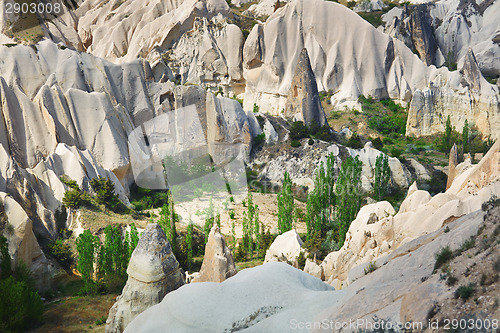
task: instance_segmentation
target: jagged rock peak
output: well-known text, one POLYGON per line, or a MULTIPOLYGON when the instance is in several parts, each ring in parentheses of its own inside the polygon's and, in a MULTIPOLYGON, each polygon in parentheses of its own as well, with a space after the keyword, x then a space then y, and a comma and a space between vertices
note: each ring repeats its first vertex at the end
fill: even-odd
POLYGON ((237 272, 233 258, 229 249, 226 245, 224 237, 220 232, 219 226, 215 225, 211 229, 205 250, 205 254, 199 277, 192 282, 221 282, 232 276, 234 276, 237 272))
POLYGON ((316 78, 312 69, 308 52, 306 48, 303 48, 299 57, 292 80, 285 107, 285 115, 293 116, 298 114, 302 115, 302 119, 307 126, 316 125, 322 126, 327 124, 326 117, 320 101, 316 80, 316 78))
POLYGON ((474 53, 472 49, 469 49, 467 53, 464 58, 463 64, 460 70, 460 72, 463 76, 466 83, 472 91, 477 92, 481 91, 481 85, 480 83, 482 75, 479 67, 474 53))
POLYGON ((106 333, 123 332, 126 326, 138 315, 148 308, 161 302, 166 294, 180 287, 184 284, 183 276, 178 263, 172 252, 170 245, 165 234, 158 224, 149 224, 144 232, 143 232, 136 248, 132 254, 127 271, 129 277, 121 295, 118 297, 116 302, 110 310, 108 318, 106 322, 106 333))

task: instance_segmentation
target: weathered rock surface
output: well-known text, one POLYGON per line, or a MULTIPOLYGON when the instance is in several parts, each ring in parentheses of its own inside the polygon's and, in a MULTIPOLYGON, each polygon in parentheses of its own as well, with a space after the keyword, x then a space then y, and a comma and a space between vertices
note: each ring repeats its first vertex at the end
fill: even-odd
POLYGON ((230 250, 226 245, 224 237, 221 233, 217 225, 214 225, 211 230, 209 236, 205 249, 205 253, 201 269, 198 276, 191 282, 221 282, 237 274, 236 266, 230 250))
POLYGON ((294 117, 294 119, 303 121, 306 126, 319 128, 328 123, 319 98, 316 79, 312 70, 308 52, 305 47, 300 53, 298 61, 291 84, 290 90, 287 97, 284 114, 285 116, 294 117))
POLYGON ((117 301, 110 310, 106 324, 106 332, 123 332, 129 323, 138 315, 148 308, 161 302, 165 295, 181 287, 184 283, 183 277, 177 261, 171 250, 170 245, 162 229, 156 224, 149 224, 139 240, 138 244, 131 257, 127 271, 128 279, 121 295, 117 297, 117 301))
POLYGON ((296 263, 296 259, 302 250, 302 246, 303 242, 295 229, 293 229, 280 235, 275 239, 267 251, 265 258, 264 263, 277 261, 282 262, 296 263))

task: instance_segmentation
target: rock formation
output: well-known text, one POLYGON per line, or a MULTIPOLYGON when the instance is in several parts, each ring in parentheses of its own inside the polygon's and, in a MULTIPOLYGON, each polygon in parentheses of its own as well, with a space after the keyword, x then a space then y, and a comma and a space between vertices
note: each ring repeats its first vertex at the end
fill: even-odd
POLYGON ((500 114, 498 89, 481 77, 481 90, 476 92, 461 84, 463 76, 458 71, 451 72, 444 68, 428 67, 401 42, 379 31, 344 6, 333 2, 317 0, 308 1, 298 0, 288 4, 269 17, 265 24, 254 26, 245 43, 243 50, 243 71, 246 82, 244 108, 249 109, 256 103, 263 111, 278 115, 285 107, 295 68, 300 56, 299 50, 307 48, 319 91, 333 91, 332 103, 339 108, 356 100, 360 94, 378 99, 389 98, 411 103, 407 127, 407 135, 427 135, 443 132, 445 119, 450 115, 452 123, 460 132, 465 118, 474 123, 485 136, 492 135, 495 139, 499 134, 492 129, 498 128, 500 114), (287 44, 281 44, 282 38, 287 38, 287 44), (283 36, 297 36, 290 39, 283 36))
POLYGON ((456 143, 455 143, 451 149, 450 151, 449 158, 448 171, 448 175, 446 189, 448 189, 452 184, 455 177, 455 169, 457 166, 459 162, 458 155, 458 149, 456 143))
POLYGON ((500 5, 494 1, 480 1, 476 0, 464 1, 450 1, 443 0, 424 3, 414 6, 408 6, 404 9, 394 8, 381 18, 386 22, 384 31, 391 36, 399 39, 405 43, 408 47, 417 49, 422 60, 426 62, 426 59, 433 60, 432 64, 439 66, 445 64, 453 68, 453 63, 461 63, 471 48, 477 56, 478 63, 482 73, 489 76, 498 76, 500 72, 500 45, 494 41, 498 33, 499 23, 496 19, 500 11, 500 5), (423 48, 417 45, 428 46, 423 48), (421 49, 427 49, 423 53, 421 49))
POLYGON ((209 236, 205 249, 204 259, 199 274, 192 282, 222 282, 237 273, 235 264, 230 250, 226 245, 224 237, 221 233, 217 225, 214 225, 211 230, 209 236))
POLYGON ((267 251, 265 258, 264 263, 271 262, 281 262, 296 263, 298 255, 303 251, 302 246, 303 242, 295 229, 293 229, 278 236, 273 242, 267 251))
POLYGON ((122 332, 133 319, 142 312, 152 306, 161 302, 165 295, 181 287, 184 283, 183 277, 177 261, 166 238, 165 234, 158 224, 149 224, 146 229, 142 234, 136 248, 132 254, 127 271, 128 279, 121 295, 117 297, 117 301, 110 310, 108 318, 106 322, 106 332, 122 332))
POLYGON ((493 196, 500 196, 500 142, 497 142, 476 166, 464 168, 459 165, 456 170, 465 170, 460 174, 456 173, 452 184, 445 193, 439 193, 432 198, 427 191, 419 190, 415 183, 411 186, 405 199, 402 203, 399 212, 395 215, 392 206, 386 202, 380 202, 362 207, 356 218, 351 224, 343 247, 338 251, 330 253, 321 264, 325 273, 325 279, 331 283, 342 281, 346 286, 365 274, 362 268, 352 269, 357 266, 365 268, 371 261, 385 262, 387 254, 421 236, 433 232, 457 219, 481 209, 481 205, 493 196))
MULTIPOLYGON (((344 253, 342 262, 337 260, 333 270, 337 271, 361 253, 376 252, 379 247, 387 247, 383 255, 369 256, 345 268, 343 280, 331 280, 343 290, 334 290, 313 277, 282 263, 270 263, 239 272, 235 277, 220 284, 189 285, 175 293, 167 295, 161 303, 138 316, 127 328, 127 332, 146 332, 161 329, 170 332, 188 331, 191 325, 214 331, 241 330, 295 332, 294 323, 318 322, 346 323, 363 319, 363 324, 355 329, 368 329, 377 317, 394 324, 404 322, 422 322, 425 328, 429 318, 442 317, 451 314, 457 319, 464 318, 464 312, 457 313, 456 308, 461 307, 466 314, 476 314, 473 310, 467 311, 464 304, 473 305, 458 299, 454 294, 457 287, 447 283, 442 277, 447 272, 436 274, 434 256, 447 246, 455 255, 450 267, 463 284, 480 278, 480 271, 491 266, 499 251, 493 235, 500 212, 500 207, 481 209, 482 203, 500 193, 499 144, 498 142, 479 164, 457 176, 452 187, 446 192, 431 198, 427 192, 419 190, 413 184, 398 214, 391 216, 394 211, 389 203, 383 202, 363 207, 357 218, 350 226, 347 243, 362 245, 344 253), (485 248, 478 245, 470 251, 462 254, 465 242, 476 237, 481 237, 491 247, 485 248), (452 312, 437 313, 435 308, 451 302, 447 309, 452 312), (395 240, 390 245, 380 241, 385 237, 395 240), (243 306, 239 300, 242 296, 246 301, 243 306), (476 261, 484 262, 479 268, 476 261), (455 260, 462 260, 461 267, 455 260)), ((478 297, 476 304, 495 296, 496 285, 475 289, 478 294, 489 293, 486 297, 478 297)), ((483 308, 488 308, 487 318, 497 318, 499 313, 498 307, 485 301, 483 308)), ((341 331, 332 326, 331 331, 341 331)), ((326 266, 325 275, 330 272, 326 266)))
POLYGON ((284 116, 294 116, 298 120, 302 120, 306 126, 319 128, 328 123, 322 107, 317 88, 316 79, 312 70, 308 52, 306 48, 303 48, 300 54, 291 83, 290 91, 289 91, 286 102, 284 116))

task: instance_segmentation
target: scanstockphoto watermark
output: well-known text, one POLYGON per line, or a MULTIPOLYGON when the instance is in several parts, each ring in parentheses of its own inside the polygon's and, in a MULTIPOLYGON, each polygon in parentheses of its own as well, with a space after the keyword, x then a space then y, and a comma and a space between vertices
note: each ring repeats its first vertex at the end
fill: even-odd
POLYGON ((325 319, 318 321, 301 321, 294 319, 289 322, 291 330, 306 331, 317 330, 334 331, 340 331, 340 330, 348 332, 362 330, 376 330, 387 331, 391 330, 396 331, 419 330, 423 330, 425 324, 421 322, 394 322, 381 320, 375 321, 368 319, 351 319, 344 321, 340 321, 325 319))
POLYGON ((202 212, 204 219, 213 217, 226 207, 229 201, 237 203, 242 201, 247 195, 248 189, 244 161, 248 151, 243 139, 235 139, 229 143, 214 139, 216 135, 213 128, 203 128, 195 104, 171 111, 167 111, 135 128, 128 137, 128 141, 130 160, 135 182, 139 187, 155 190, 170 190, 175 205, 195 202, 202 212), (211 209, 207 210, 203 205, 208 206, 209 201, 211 209))

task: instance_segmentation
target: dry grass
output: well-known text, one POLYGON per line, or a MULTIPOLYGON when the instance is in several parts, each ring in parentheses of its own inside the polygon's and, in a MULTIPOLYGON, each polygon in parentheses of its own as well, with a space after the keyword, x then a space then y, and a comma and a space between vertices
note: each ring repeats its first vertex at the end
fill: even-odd
POLYGON ((30 331, 31 332, 101 332, 105 332, 105 324, 99 325, 95 324, 96 320, 108 315, 108 311, 114 303, 117 295, 115 294, 110 294, 106 295, 73 297, 66 298, 53 302, 48 305, 44 314, 44 319, 45 323, 41 326, 30 331))

